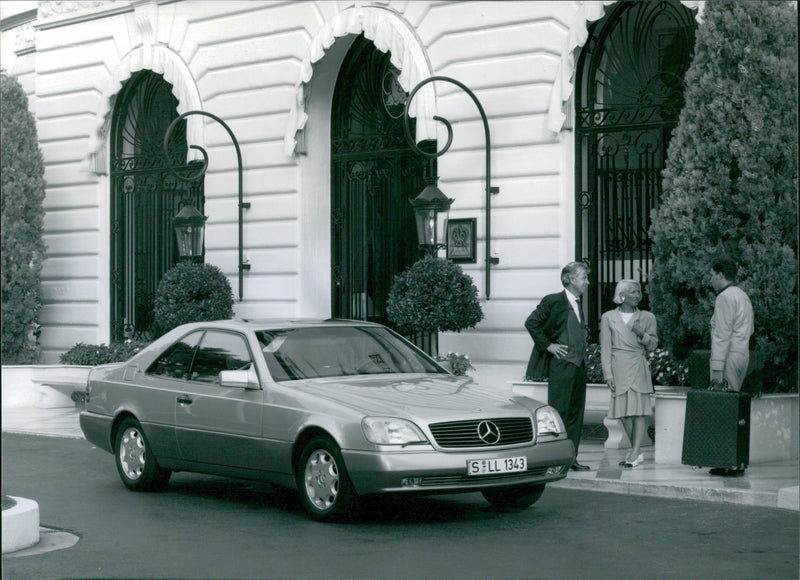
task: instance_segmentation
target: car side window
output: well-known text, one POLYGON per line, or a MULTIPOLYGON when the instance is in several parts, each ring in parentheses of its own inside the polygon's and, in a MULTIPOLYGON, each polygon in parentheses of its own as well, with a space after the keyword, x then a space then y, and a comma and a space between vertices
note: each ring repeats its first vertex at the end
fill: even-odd
POLYGON ((188 379, 196 349, 203 332, 195 332, 183 338, 164 351, 150 366, 146 372, 148 374, 179 379, 188 379))
POLYGON ((224 370, 247 370, 252 364, 252 358, 243 336, 229 332, 207 331, 198 350, 191 372, 190 380, 212 383, 219 383, 219 373, 224 370))

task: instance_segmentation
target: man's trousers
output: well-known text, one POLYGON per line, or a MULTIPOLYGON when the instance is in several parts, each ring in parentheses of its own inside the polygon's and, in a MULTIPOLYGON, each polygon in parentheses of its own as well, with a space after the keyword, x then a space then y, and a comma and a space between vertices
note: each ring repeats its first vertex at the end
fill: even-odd
POLYGON ((550 374, 548 384, 548 404, 556 409, 564 422, 568 438, 574 443, 576 457, 581 437, 585 409, 586 389, 586 363, 577 366, 565 360, 553 358, 550 364, 550 374))

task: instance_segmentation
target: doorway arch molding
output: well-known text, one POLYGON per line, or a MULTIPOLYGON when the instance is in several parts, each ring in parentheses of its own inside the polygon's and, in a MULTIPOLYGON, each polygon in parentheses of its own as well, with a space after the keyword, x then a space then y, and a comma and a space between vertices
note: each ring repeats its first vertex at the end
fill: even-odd
MULTIPOLYGON (((88 153, 94 164, 94 172, 100 174, 108 174, 108 160, 106 156, 110 122, 116 96, 125 82, 137 71, 148 70, 162 75, 164 79, 172 85, 172 93, 178 100, 177 111, 179 115, 189 111, 202 109, 200 94, 189 68, 180 56, 169 48, 159 45, 141 45, 124 55, 113 71, 112 76, 106 85, 96 115, 95 128, 90 137, 88 153)), ((203 121, 200 116, 186 118, 187 127, 186 142, 204 147, 203 121)), ((202 155, 198 149, 189 148, 187 161, 202 160, 202 155)))
MULTIPOLYGON (((562 51, 554 84, 551 93, 548 107, 547 126, 551 132, 558 133, 562 130, 567 119, 567 115, 564 111, 564 106, 569 100, 574 89, 575 59, 575 50, 584 46, 589 36, 588 25, 604 16, 606 7, 615 4, 618 0, 610 0, 594 1, 590 0, 582 2, 569 27, 565 44, 562 51)), ((681 4, 697 12, 695 19, 701 23, 705 0, 681 0, 681 4)))
MULTIPOLYGON (((309 44, 309 55, 303 60, 284 138, 284 152, 289 156, 293 156, 296 145, 295 135, 304 128, 308 119, 305 107, 304 87, 311 81, 313 74, 313 64, 322 59, 338 37, 363 34, 382 52, 390 51, 392 64, 400 71, 398 80, 404 91, 410 92, 418 83, 432 75, 430 64, 422 48, 422 44, 410 25, 398 14, 382 7, 366 6, 355 6, 338 13, 322 26, 309 44)), ((417 118, 416 131, 417 142, 436 138, 437 128, 434 119, 436 102, 434 89, 431 83, 419 91, 410 109, 410 115, 417 118)))

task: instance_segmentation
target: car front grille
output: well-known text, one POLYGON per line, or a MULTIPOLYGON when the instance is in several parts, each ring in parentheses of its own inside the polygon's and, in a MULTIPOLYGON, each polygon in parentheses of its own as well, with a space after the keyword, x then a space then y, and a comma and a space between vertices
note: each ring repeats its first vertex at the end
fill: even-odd
POLYGON ((531 442, 533 438, 533 428, 531 419, 527 417, 513 417, 507 418, 480 419, 438 423, 434 423, 429 426, 436 443, 443 448, 461 448, 499 446, 531 442), (479 434, 479 427, 488 422, 494 425, 499 433, 499 437, 496 442, 490 442, 481 438, 479 434))

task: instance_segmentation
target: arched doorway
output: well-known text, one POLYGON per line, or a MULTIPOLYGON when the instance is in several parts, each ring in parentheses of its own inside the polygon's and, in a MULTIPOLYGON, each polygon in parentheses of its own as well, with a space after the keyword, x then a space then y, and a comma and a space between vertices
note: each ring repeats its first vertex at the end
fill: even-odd
MULTIPOLYGON (((177 100, 172 93, 172 86, 159 74, 141 70, 129 78, 115 98, 111 130, 110 183, 111 192, 110 215, 111 234, 110 245, 111 306, 110 319, 111 341, 121 341, 128 338, 148 338, 153 323, 152 312, 155 292, 163 274, 178 261, 172 220, 184 205, 190 205, 204 212, 204 191, 202 180, 187 183, 179 180, 169 171, 163 148, 163 140, 168 126, 177 116, 177 100)), ((185 167, 187 152, 185 119, 174 132, 169 154, 172 167, 185 167)))
POLYGON ((331 140, 331 225, 332 313, 334 317, 368 320, 387 324, 386 303, 394 277, 420 258, 413 212, 409 201, 425 187, 425 171, 433 170, 426 159, 414 153, 405 140, 402 117, 407 94, 401 89, 397 79, 399 72, 390 62, 390 54, 381 52, 362 35, 355 40, 344 61, 334 89, 331 140))
MULTIPOLYGON (((675 0, 656 2, 620 2, 590 28, 590 35, 581 53, 577 66, 575 98, 576 110, 576 257, 588 260, 592 267, 591 283, 587 300, 590 328, 596 332, 602 311, 612 308, 615 283, 623 278, 647 281, 651 263, 649 231, 651 210, 659 203, 661 195, 661 174, 665 163, 668 143, 683 104, 683 79, 693 56, 695 28, 694 13, 675 0)), ((640 307, 647 308, 646 294, 640 307)))

